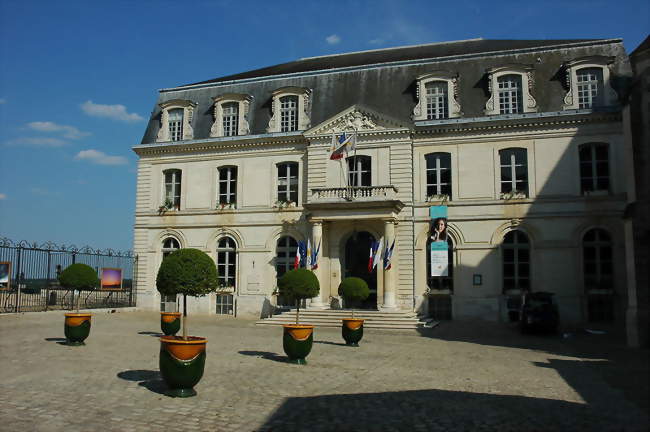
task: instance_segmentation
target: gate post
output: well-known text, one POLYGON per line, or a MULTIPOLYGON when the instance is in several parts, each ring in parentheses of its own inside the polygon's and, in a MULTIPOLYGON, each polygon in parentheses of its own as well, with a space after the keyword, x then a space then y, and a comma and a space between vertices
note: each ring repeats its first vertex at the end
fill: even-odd
POLYGON ((48 310, 49 302, 49 294, 50 278, 51 272, 50 274, 51 260, 51 252, 49 249, 47 252, 47 264, 46 285, 45 307, 46 312, 48 310))
POLYGON ((17 252, 17 264, 16 262, 17 267, 15 275, 15 279, 17 283, 15 313, 18 313, 20 310, 21 276, 21 264, 22 250, 22 246, 19 245, 17 252))

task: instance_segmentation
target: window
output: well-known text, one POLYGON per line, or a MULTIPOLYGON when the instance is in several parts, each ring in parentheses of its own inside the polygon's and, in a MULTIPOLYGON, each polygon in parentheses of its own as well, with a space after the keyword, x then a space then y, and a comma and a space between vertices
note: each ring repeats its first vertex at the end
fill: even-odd
POLYGON ((218 202, 223 205, 228 204, 236 204, 237 174, 237 166, 227 166, 219 168, 218 173, 219 173, 218 202))
POLYGON ((168 121, 169 128, 169 136, 171 141, 177 141, 182 140, 183 134, 183 109, 174 109, 169 111, 169 123, 168 121))
MULTIPOLYGON (((161 249, 163 260, 172 253, 180 249, 180 244, 177 239, 172 237, 168 237, 163 240, 161 249)), ((166 312, 173 312, 177 310, 177 298, 176 294, 161 294, 161 311, 166 312)))
POLYGON ((223 110, 223 136, 234 136, 238 135, 239 111, 239 104, 235 102, 224 104, 222 108, 223 110))
POLYGON ((297 203, 298 199, 298 170, 299 164, 295 162, 288 162, 286 163, 281 163, 277 165, 277 200, 281 202, 290 202, 297 203))
POLYGON ((181 170, 177 169, 172 169, 164 171, 164 206, 169 209, 180 210, 181 186, 181 170))
POLYGON ((578 109, 584 109, 593 108, 602 104, 600 100, 603 92, 602 86, 603 78, 602 68, 584 68, 578 70, 576 74, 577 79, 578 101, 578 109))
MULTIPOLYGON (((276 277, 279 278, 294 267, 294 261, 298 244, 296 240, 289 236, 284 236, 279 238, 276 245, 276 257, 275 261, 276 271, 276 277)), ((278 296, 277 301, 277 306, 295 306, 294 302, 290 299, 282 296, 278 296)))
POLYGON ((608 191, 610 186, 609 179, 609 168, 608 145, 604 143, 590 143, 579 146, 580 171, 581 193, 586 194, 596 191, 608 191))
POLYGON ((193 129, 191 125, 193 117, 193 112, 197 105, 196 103, 186 100, 175 99, 160 104, 161 112, 161 122, 156 141, 159 142, 172 142, 193 139, 193 129))
POLYGON ((233 294, 216 294, 216 314, 225 315, 233 315, 233 294))
POLYGON ((224 287, 230 287, 234 288, 236 285, 236 245, 234 240, 229 237, 222 237, 217 244, 217 265, 219 286, 224 287))
POLYGON ((501 184, 501 199, 508 196, 517 197, 521 196, 524 197, 528 196, 528 179, 527 156, 527 150, 522 148, 507 148, 499 151, 500 160, 501 184))
POLYGON ((286 96, 281 98, 280 97, 281 117, 281 132, 287 132, 294 131, 298 129, 298 96, 286 96))
POLYGON ((592 322, 605 322, 612 321, 614 317, 613 298, 614 287, 612 241, 609 233, 602 229, 591 229, 584 235, 582 247, 584 288, 587 295, 587 308, 588 320, 592 322))
POLYGON ((162 249, 162 253, 163 259, 165 258, 172 253, 177 250, 180 249, 180 245, 178 241, 174 238, 173 237, 169 237, 164 240, 163 239, 162 249))
POLYGON ((592 109, 609 106, 614 106, 618 104, 618 98, 616 93, 611 86, 612 75, 609 67, 614 61, 615 57, 595 56, 576 59, 568 62, 563 65, 566 70, 566 78, 568 86, 568 90, 564 98, 564 102, 563 109, 567 110, 584 109, 592 109))
POLYGON ((499 112, 501 114, 513 114, 522 112, 522 83, 521 76, 517 75, 505 75, 497 78, 498 88, 499 112))
POLYGON ((348 175, 349 185, 354 187, 365 186, 371 186, 371 156, 360 156, 347 157, 348 169, 348 175))
POLYGON ((524 232, 518 230, 514 230, 507 233, 504 238, 502 246, 503 292, 507 294, 510 290, 526 291, 530 291, 530 246, 528 238, 524 232))
POLYGON ((441 119, 448 118, 448 86, 447 82, 441 81, 434 81, 426 84, 426 95, 427 119, 441 119))
POLYGON ((426 260, 427 282, 429 290, 449 290, 453 292, 453 251, 454 247, 450 236, 447 236, 448 250, 448 276, 442 277, 431 277, 431 261, 430 248, 432 240, 430 236, 427 242, 426 255, 426 260))
POLYGON ((426 193, 427 197, 446 195, 451 198, 452 193, 451 182, 451 157, 450 153, 433 153, 425 155, 426 167, 426 193))

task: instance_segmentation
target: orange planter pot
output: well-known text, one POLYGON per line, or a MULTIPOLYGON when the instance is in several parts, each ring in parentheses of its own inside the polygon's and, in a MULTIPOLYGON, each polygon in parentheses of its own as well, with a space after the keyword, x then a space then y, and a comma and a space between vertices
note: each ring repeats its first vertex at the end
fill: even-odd
POLYGON ((161 374, 169 388, 168 395, 175 397, 188 397, 196 395, 196 391, 193 388, 200 380, 204 372, 206 353, 207 339, 202 337, 188 337, 188 340, 184 340, 179 336, 164 336, 159 339, 161 341, 159 365, 161 374))
POLYGON ((354 346, 358 346, 358 342, 362 339, 363 335, 363 329, 364 319, 349 319, 342 319, 342 335, 347 345, 354 346))
POLYGON ((78 345, 84 345, 84 340, 88 337, 91 325, 91 313, 65 313, 65 319, 64 332, 67 340, 67 344, 75 346, 78 345))
POLYGON ((161 331, 166 335, 174 335, 180 330, 181 324, 181 312, 161 312, 161 331))
POLYGON ((283 337, 283 348, 291 362, 298 364, 306 364, 305 358, 311 352, 313 341, 313 325, 285 324, 287 325, 283 325, 284 330, 283 337))

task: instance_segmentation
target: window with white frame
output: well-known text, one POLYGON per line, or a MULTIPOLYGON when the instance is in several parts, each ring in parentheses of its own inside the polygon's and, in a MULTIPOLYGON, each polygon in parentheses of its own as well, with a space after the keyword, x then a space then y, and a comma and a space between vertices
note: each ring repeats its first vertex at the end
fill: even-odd
MULTIPOLYGON (((176 238, 172 237, 168 237, 163 240, 162 245, 161 251, 163 260, 168 256, 174 252, 180 249, 180 244, 176 238)), ((171 312, 176 310, 176 305, 175 305, 177 298, 176 294, 161 294, 161 311, 171 312)))
POLYGON ((354 187, 367 186, 372 186, 371 177, 371 157, 363 155, 349 157, 347 158, 348 170, 348 177, 349 185, 354 187))
POLYGON ((172 209, 176 210, 180 210, 181 190, 181 179, 182 173, 180 169, 170 169, 164 171, 164 201, 163 206, 168 210, 172 209))
POLYGON ((193 129, 191 125, 193 117, 193 112, 197 105, 196 103, 186 100, 175 99, 160 104, 161 110, 161 121, 160 128, 157 135, 156 141, 159 142, 177 141, 193 139, 193 129))
POLYGON ((583 68, 576 71, 576 76, 578 95, 578 109, 588 109, 602 105, 603 83, 603 75, 602 68, 583 68))
POLYGON ((584 235, 582 245, 584 289, 587 295, 587 310, 588 320, 592 322, 605 322, 614 320, 613 298, 614 288, 612 243, 610 234, 602 229, 596 228, 590 230, 584 235))
POLYGON ((219 286, 223 287, 234 288, 236 284, 236 242, 230 237, 225 236, 219 239, 217 245, 217 260, 218 280, 219 286))
POLYGON ((237 181, 237 166, 225 166, 218 169, 218 203, 221 205, 236 205, 237 181))
POLYGON ((450 153, 431 153, 425 155, 426 167, 426 192, 427 198, 430 197, 446 195, 450 199, 452 194, 451 161, 451 157, 450 153))
POLYGON ((584 109, 593 109, 603 107, 614 106, 618 104, 618 97, 611 85, 612 75, 609 66, 615 61, 615 57, 595 56, 576 59, 568 62, 563 65, 566 71, 566 79, 568 90, 564 98, 564 102, 563 109, 567 110, 584 109))
POLYGON ((531 286, 530 279, 530 266, 531 262, 530 257, 530 243, 526 234, 519 230, 514 230, 507 233, 503 240, 502 247, 502 282, 503 292, 507 293, 512 290, 529 291, 531 286))
POLYGON ((163 240, 161 252, 162 252, 163 259, 180 248, 180 245, 178 241, 173 237, 168 237, 163 240))
POLYGON ((280 98, 281 122, 281 132, 289 132, 294 131, 298 129, 298 96, 285 96, 280 98))
POLYGON ((522 80, 520 75, 511 74, 502 76, 497 79, 498 89, 499 113, 502 114, 513 114, 522 112, 522 80))
POLYGON ((527 150, 523 148, 507 148, 499 151, 500 161, 500 171, 501 197, 528 197, 528 178, 527 155, 527 150))
MULTIPOLYGON (((276 255, 275 259, 276 277, 279 278, 294 268, 294 263, 296 252, 298 245, 297 241, 292 236, 281 236, 276 243, 276 255)), ((278 296, 277 301, 277 306, 295 306, 294 302, 289 298, 281 296, 278 296)))
POLYGON ((426 99, 427 119, 443 119, 449 117, 448 98, 448 83, 445 81, 434 81, 428 82, 425 86, 426 92, 426 99))
POLYGON ((183 134, 183 111, 185 110, 178 108, 180 109, 173 109, 169 111, 169 119, 168 123, 169 131, 169 136, 171 141, 178 141, 182 140, 183 134))
POLYGON ((582 194, 587 194, 598 191, 608 192, 610 185, 609 166, 608 145, 605 143, 589 143, 579 146, 580 174, 581 190, 582 194))
POLYGON ((296 162, 285 162, 277 165, 277 201, 288 203, 290 202, 297 203, 298 199, 298 178, 299 180, 298 172, 299 164, 296 162))
POLYGON ((239 113, 239 103, 235 102, 230 102, 222 105, 223 115, 222 121, 223 127, 223 136, 234 136, 238 135, 239 113))
POLYGON ((216 295, 216 314, 225 315, 233 315, 234 308, 233 307, 233 294, 225 294, 221 293, 216 295))

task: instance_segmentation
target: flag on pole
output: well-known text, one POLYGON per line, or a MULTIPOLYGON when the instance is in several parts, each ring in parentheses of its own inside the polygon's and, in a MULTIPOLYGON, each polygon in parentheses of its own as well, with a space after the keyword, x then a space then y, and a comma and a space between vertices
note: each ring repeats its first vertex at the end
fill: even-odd
POLYGON ((377 262, 379 257, 378 257, 377 253, 380 246, 378 241, 373 241, 371 244, 368 265, 368 273, 371 273, 372 271, 376 265, 376 260, 377 262))
POLYGON ((333 134, 332 140, 330 160, 336 160, 344 158, 346 153, 352 148, 353 144, 353 136, 354 135, 343 132, 336 140, 336 134, 333 134))
MULTIPOLYGON (((392 266, 391 259, 392 255, 395 245, 395 239, 393 239, 392 245, 389 247, 387 246, 384 252, 384 270, 390 270, 392 266)), ((388 242, 386 242, 386 245, 388 245, 388 242)))
POLYGON ((311 269, 312 263, 312 252, 310 239, 307 240, 306 252, 305 254, 306 258, 305 263, 306 263, 306 267, 307 269, 311 269))
POLYGON ((379 262, 380 261, 382 248, 383 238, 376 242, 375 256, 374 254, 373 261, 373 269, 376 268, 379 262))
POLYGON ((314 250, 312 258, 312 270, 316 270, 318 267, 318 257, 321 243, 319 240, 319 243, 317 247, 314 250))
POLYGON ((300 254, 300 246, 301 242, 298 242, 298 246, 297 248, 295 257, 294 262, 294 269, 295 269, 299 268, 300 264, 300 259, 301 261, 300 254))

